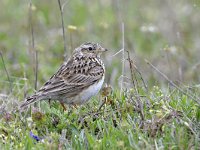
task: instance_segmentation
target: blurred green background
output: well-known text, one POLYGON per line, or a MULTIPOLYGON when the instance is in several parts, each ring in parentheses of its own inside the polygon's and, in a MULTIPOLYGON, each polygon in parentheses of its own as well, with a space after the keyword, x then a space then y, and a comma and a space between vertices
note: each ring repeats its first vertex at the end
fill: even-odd
MULTIPOLYGON (((147 59, 172 80, 187 85, 198 85, 200 80, 200 0, 150 0, 146 1, 136 0, 72 0, 60 2, 64 5, 63 11, 66 35, 66 40, 68 53, 67 58, 71 55, 72 50, 84 42, 92 41, 100 43, 104 47, 108 48, 109 52, 103 56, 106 68, 106 82, 116 88, 118 87, 122 70, 122 54, 113 55, 122 48, 122 24, 124 21, 125 37, 125 50, 129 50, 136 66, 138 67, 149 86, 152 86, 156 84, 167 85, 165 80, 150 67, 146 64, 145 59, 147 59)), ((32 23, 34 31, 35 49, 31 47, 30 13, 29 0, 0 0, 0 50, 4 58, 5 64, 13 83, 13 88, 16 93, 21 90, 33 92, 34 88, 35 76, 34 72, 35 62, 34 55, 36 49, 38 52, 38 62, 39 66, 38 75, 38 88, 56 71, 63 61, 64 52, 61 21, 61 17, 57 0, 32 0, 32 23)), ((0 89, 1 93, 8 93, 9 89, 9 85, 3 65, 2 61, 0 61, 0 89)), ((125 86, 129 87, 130 70, 128 61, 125 61, 125 86)), ((127 53, 125 52, 125 59, 127 59, 127 53)))

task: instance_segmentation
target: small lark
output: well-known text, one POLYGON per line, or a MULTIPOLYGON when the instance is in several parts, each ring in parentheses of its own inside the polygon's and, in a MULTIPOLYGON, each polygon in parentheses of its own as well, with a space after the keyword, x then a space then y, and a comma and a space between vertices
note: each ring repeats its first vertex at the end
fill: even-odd
POLYGON ((81 45, 75 49, 72 56, 68 61, 63 63, 59 69, 35 94, 30 97, 28 97, 25 101, 20 107, 21 108, 25 107, 31 104, 41 100, 58 100, 62 105, 65 103, 67 104, 78 105, 82 104, 86 102, 93 96, 97 94, 101 88, 104 81, 105 74, 105 70, 104 65, 100 57, 101 53, 107 51, 107 49, 103 48, 97 43, 92 43, 88 42, 81 45))

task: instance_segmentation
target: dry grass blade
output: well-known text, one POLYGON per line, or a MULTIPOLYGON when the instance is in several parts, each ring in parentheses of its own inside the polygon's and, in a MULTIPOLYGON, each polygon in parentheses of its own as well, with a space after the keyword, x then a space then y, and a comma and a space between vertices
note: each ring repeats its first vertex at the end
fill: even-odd
MULTIPOLYGON (((124 65, 125 67, 125 57, 124 54, 125 56, 124 51, 125 46, 124 33, 124 23, 122 23, 122 76, 124 76, 125 69, 124 65)), ((123 89, 124 83, 124 82, 123 78, 122 78, 120 90, 120 95, 122 96, 123 89)))
POLYGON ((66 38, 65 33, 64 20, 63 13, 64 7, 67 3, 66 1, 63 5, 62 7, 61 2, 62 1, 58 0, 59 8, 61 16, 62 27, 63 37, 64 49, 64 54, 65 52, 64 56, 66 61, 67 48, 66 45, 66 38))
POLYGON ((31 37, 31 41, 30 46, 31 44, 31 49, 34 50, 34 60, 35 64, 34 62, 35 65, 33 69, 34 70, 35 78, 35 90, 37 90, 38 73, 38 52, 39 51, 35 50, 35 46, 34 31, 33 23, 32 14, 32 6, 33 8, 32 3, 32 1, 30 0, 29 7, 29 21, 30 27, 31 37))
MULTIPOLYGON (((35 43, 34 34, 33 19, 32 14, 33 10, 32 12, 33 9, 32 0, 30 0, 29 5, 29 20, 30 32, 31 36, 30 34, 31 37, 30 44, 29 48, 32 50, 33 50, 34 54, 33 59, 34 57, 33 69, 35 76, 35 82, 34 86, 35 90, 37 90, 38 74, 38 52, 35 48, 35 43)), ((34 105, 36 105, 35 103, 34 105)))

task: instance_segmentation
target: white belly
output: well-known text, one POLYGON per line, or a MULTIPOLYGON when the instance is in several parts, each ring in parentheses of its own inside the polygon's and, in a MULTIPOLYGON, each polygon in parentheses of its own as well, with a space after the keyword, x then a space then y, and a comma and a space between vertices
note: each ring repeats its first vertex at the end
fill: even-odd
POLYGON ((104 75, 101 80, 97 83, 93 85, 92 85, 87 89, 86 89, 83 91, 77 96, 76 97, 75 99, 74 97, 73 103, 76 104, 82 104, 89 100, 91 97, 96 95, 100 90, 103 84, 104 80, 104 75))

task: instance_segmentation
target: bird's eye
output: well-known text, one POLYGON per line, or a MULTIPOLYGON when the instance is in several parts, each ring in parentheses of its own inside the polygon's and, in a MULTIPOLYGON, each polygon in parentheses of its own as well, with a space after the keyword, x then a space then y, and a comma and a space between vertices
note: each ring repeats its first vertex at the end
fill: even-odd
POLYGON ((88 48, 90 51, 94 49, 91 47, 88 48))

